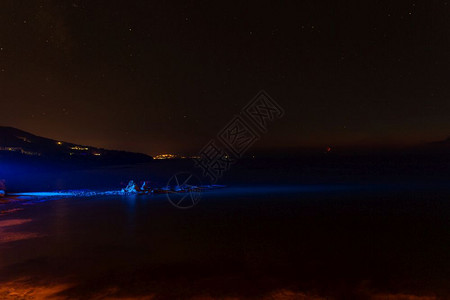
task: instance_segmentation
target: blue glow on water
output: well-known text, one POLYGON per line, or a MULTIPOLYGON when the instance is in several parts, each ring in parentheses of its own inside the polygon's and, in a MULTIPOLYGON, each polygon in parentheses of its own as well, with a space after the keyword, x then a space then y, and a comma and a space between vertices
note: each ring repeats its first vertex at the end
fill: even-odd
MULTIPOLYGON (((346 191, 352 191, 373 189, 377 189, 388 186, 382 185, 330 185, 332 184, 326 185, 322 184, 320 185, 299 185, 281 186, 275 185, 263 186, 229 187, 207 190, 204 192, 227 195, 232 194, 239 194, 243 195, 254 194, 263 194, 308 193, 333 192, 346 191)), ((90 192, 82 191, 66 191, 62 192, 55 191, 51 192, 35 192, 11 193, 12 196, 24 196, 47 197, 89 196, 106 195, 111 195, 120 194, 120 191, 88 191, 90 192)), ((150 194, 146 196, 157 196, 150 194)))
MULTIPOLYGON (((233 199, 241 197, 249 198, 255 196, 255 199, 263 198, 267 196, 271 197, 299 195, 331 195, 352 194, 408 190, 420 188, 418 186, 392 184, 306 184, 302 185, 276 185, 254 186, 236 186, 211 189, 206 189, 201 192, 206 197, 211 196, 214 198, 226 198, 233 199)), ((87 200, 104 199, 109 196, 120 197, 127 201, 131 210, 135 209, 135 201, 141 200, 146 201, 153 201, 166 200, 167 195, 165 193, 140 195, 134 194, 125 194, 120 191, 71 190, 72 191, 33 192, 16 193, 8 194, 19 200, 24 200, 23 204, 31 204, 53 200, 77 198, 82 198, 87 200)))
POLYGON ((67 193, 53 192, 27 192, 23 193, 11 193, 8 195, 15 196, 28 196, 45 197, 64 196, 72 196, 75 194, 71 193, 67 193))

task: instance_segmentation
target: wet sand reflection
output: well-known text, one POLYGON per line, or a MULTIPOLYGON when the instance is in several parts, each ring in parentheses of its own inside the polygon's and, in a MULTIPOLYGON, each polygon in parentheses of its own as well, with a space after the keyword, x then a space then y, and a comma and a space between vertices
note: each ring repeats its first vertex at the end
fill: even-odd
POLYGON ((32 221, 31 219, 12 219, 8 220, 0 220, 0 245, 3 244, 16 241, 40 237, 41 235, 37 233, 33 232, 29 232, 19 231, 14 229, 15 226, 22 225, 32 221))

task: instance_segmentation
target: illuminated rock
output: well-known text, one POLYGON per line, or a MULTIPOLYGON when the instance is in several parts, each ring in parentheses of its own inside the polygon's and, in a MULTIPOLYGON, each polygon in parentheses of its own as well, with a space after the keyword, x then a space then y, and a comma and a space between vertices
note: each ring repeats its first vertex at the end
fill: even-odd
POLYGON ((133 180, 130 180, 126 188, 122 189, 122 192, 129 193, 138 193, 139 190, 138 189, 136 185, 133 180))

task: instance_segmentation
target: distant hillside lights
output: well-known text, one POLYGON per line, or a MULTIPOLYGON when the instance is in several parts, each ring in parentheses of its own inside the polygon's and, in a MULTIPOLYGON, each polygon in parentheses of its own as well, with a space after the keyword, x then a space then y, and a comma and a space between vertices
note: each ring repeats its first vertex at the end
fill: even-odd
POLYGON ((154 156, 154 159, 162 160, 163 159, 180 159, 193 158, 197 158, 197 156, 190 156, 192 157, 186 156, 182 156, 175 154, 161 154, 154 156))
POLYGON ((73 150, 86 151, 90 149, 87 147, 74 146, 72 147, 69 148, 73 150))
MULTIPOLYGON (((71 150, 86 151, 90 149, 87 147, 75 146, 70 147, 71 150)), ((57 145, 62 146, 64 143, 60 141, 57 141, 56 143, 57 145)))
POLYGON ((0 147, 0 151, 20 152, 21 154, 33 156, 39 156, 42 154, 35 152, 27 151, 20 147, 0 147))
MULTIPOLYGON (((107 165, 135 163, 148 162, 154 159, 150 156, 145 154, 99 148, 89 146, 84 144, 78 144, 64 141, 62 138, 57 140, 41 137, 15 128, 4 126, 0 126, 0 159, 5 160, 28 161, 45 163, 49 162, 58 164, 63 163, 71 163, 75 164, 79 162, 94 163, 99 163, 107 165)), ((0 171, 2 170, 0 165, 0 171)))
MULTIPOLYGON (((77 155, 77 156, 82 155, 86 155, 89 153, 78 153, 70 152, 69 154, 70 156, 77 155)), ((97 156, 101 156, 102 154, 97 152, 93 152, 89 154, 92 154, 90 155, 97 156)))
MULTIPOLYGON (((86 152, 82 153, 69 152, 70 157, 71 156, 76 155, 83 155, 90 154, 94 156, 100 156, 103 154, 98 152, 84 153, 86 152)), ((76 146, 72 146, 68 148, 72 150, 83 151, 89 151, 89 147, 76 146)), ((60 146, 62 146, 64 143, 60 141, 57 141, 56 144, 60 146)))
POLYGON ((25 137, 17 136, 17 138, 25 142, 30 143, 31 143, 31 141, 25 137))
POLYGON ((179 158, 179 156, 174 154, 159 154, 154 157, 154 159, 174 159, 179 158))
POLYGON ((20 147, 0 147, 0 150, 5 151, 20 151, 23 149, 20 147))

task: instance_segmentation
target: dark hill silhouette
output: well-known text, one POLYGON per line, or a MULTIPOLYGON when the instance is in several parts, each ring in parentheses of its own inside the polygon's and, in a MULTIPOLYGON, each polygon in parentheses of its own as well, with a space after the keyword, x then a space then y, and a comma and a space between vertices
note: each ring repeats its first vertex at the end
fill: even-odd
POLYGON ((6 158, 10 160, 18 159, 24 161, 24 160, 61 161, 79 163, 122 164, 146 162, 152 160, 152 157, 145 154, 113 150, 108 150, 84 145, 80 145, 68 142, 58 141, 51 139, 38 136, 16 128, 0 126, 0 158, 6 158))

